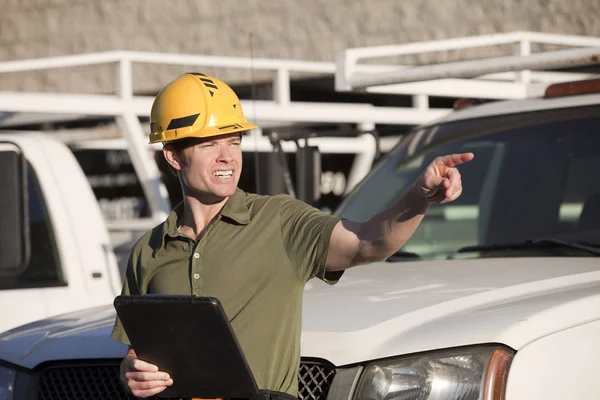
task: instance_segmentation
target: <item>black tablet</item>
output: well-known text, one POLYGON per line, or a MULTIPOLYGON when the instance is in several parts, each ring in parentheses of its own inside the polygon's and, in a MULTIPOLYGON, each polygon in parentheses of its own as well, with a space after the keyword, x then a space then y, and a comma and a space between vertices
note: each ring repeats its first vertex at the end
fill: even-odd
POLYGON ((243 352, 220 303, 217 298, 179 295, 152 295, 128 296, 122 295, 115 298, 114 306, 138 358, 158 366, 160 370, 170 373, 174 384, 158 395, 163 398, 203 398, 248 399, 259 391, 243 352))

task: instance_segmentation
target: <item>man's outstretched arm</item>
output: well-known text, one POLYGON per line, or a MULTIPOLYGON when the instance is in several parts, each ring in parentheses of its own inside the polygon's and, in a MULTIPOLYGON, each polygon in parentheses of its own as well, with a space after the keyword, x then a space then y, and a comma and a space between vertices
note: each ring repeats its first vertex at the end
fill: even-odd
POLYGON ((376 261, 383 261, 400 249, 410 238, 416 230, 430 205, 450 202, 459 197, 462 192, 461 176, 456 166, 469 161, 475 156, 471 153, 449 155, 436 158, 423 172, 417 180, 401 195, 396 204, 376 215, 368 221, 360 223, 345 220, 338 223, 332 232, 327 260, 327 270, 332 271, 346 269, 361 264, 376 261))

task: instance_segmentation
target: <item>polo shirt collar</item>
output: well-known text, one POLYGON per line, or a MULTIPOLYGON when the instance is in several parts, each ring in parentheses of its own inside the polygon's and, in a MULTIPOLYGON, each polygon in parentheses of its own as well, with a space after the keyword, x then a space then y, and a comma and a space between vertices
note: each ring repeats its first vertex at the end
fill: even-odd
POLYGON ((182 214, 184 205, 183 201, 176 205, 167 218, 163 224, 163 238, 167 235, 174 238, 180 235, 180 233, 178 230, 178 224, 179 218, 182 214))
POLYGON ((236 188, 234 195, 229 198, 222 210, 221 215, 230 219, 234 221, 239 224, 245 225, 250 222, 250 211, 246 203, 246 193, 242 190, 240 188, 236 188))
MULTIPOLYGON (((225 217, 239 224, 244 225, 248 224, 250 221, 250 211, 245 201, 246 193, 238 187, 235 192, 227 201, 221 212, 221 216, 225 217)), ((176 205, 163 223, 161 239, 161 249, 165 244, 165 238, 168 236, 172 238, 175 238, 182 235, 178 230, 178 223, 179 217, 183 211, 183 202, 176 205)))

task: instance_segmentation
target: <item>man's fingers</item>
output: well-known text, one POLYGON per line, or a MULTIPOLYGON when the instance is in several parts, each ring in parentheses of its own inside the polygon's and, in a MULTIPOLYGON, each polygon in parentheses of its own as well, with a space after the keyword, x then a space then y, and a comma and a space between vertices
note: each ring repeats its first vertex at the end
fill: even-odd
POLYGON ((141 382, 146 381, 159 381, 164 382, 170 379, 169 373, 158 371, 160 372, 147 372, 131 371, 125 373, 125 377, 132 380, 141 382))
POLYGON ((135 390, 148 390, 153 389, 159 387, 167 387, 172 385, 174 380, 170 379, 166 381, 159 380, 161 381, 151 381, 137 382, 135 381, 131 382, 129 386, 132 391, 135 390))
POLYGON ((129 365, 129 369, 134 371, 153 372, 158 372, 158 368, 157 366, 141 360, 136 358, 131 360, 129 365))
POLYGON ((443 156, 438 158, 438 161, 442 163, 445 166, 451 168, 457 165, 470 161, 474 158, 474 153, 461 153, 459 154, 454 154, 443 156))
POLYGON ((144 398, 150 397, 162 392, 163 391, 168 387, 166 386, 159 386, 151 389, 139 390, 132 390, 132 393, 135 397, 144 398))
POLYGON ((152 396, 161 392, 173 384, 172 378, 167 380, 143 381, 139 382, 131 379, 128 383, 130 391, 134 396, 143 398, 152 396))
POLYGON ((450 197, 461 188, 462 185, 461 176, 459 172, 456 168, 451 168, 448 172, 448 178, 449 182, 450 182, 448 186, 445 187, 447 188, 446 195, 448 197, 450 197))
POLYGON ((446 199, 443 200, 442 203, 446 203, 451 202, 457 199, 462 193, 462 187, 460 187, 453 193, 447 193, 446 195, 446 199))

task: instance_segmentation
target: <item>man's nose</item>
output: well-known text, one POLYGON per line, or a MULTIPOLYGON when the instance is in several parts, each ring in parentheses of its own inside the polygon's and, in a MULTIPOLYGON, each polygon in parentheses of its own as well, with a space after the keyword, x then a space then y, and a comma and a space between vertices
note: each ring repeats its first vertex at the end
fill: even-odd
POLYGON ((219 152, 218 156, 217 161, 222 162, 231 162, 233 159, 232 153, 227 144, 223 145, 219 145, 219 152))

